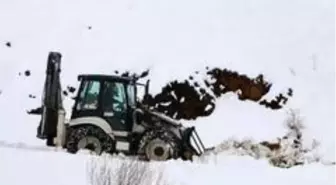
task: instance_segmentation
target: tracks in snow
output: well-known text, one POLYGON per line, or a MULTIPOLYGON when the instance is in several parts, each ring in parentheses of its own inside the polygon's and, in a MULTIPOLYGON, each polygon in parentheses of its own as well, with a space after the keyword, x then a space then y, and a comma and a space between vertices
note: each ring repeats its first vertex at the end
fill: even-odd
MULTIPOLYGON (((28 151, 37 152, 59 152, 71 155, 75 155, 74 154, 67 153, 65 149, 57 147, 51 147, 35 145, 29 145, 25 143, 19 142, 15 143, 11 143, 7 141, 1 141, 0 139, 0 150, 1 152, 1 148, 14 149, 24 150, 28 151)), ((202 164, 209 163, 211 159, 211 157, 214 161, 213 155, 216 156, 222 152, 217 153, 215 152, 210 152, 200 157, 196 157, 195 163, 202 164)), ((335 165, 335 161, 323 161, 323 159, 320 163, 327 166, 331 165, 335 165)), ((86 151, 82 151, 84 152, 80 152, 80 154, 88 155, 92 155, 92 154, 86 151)), ((231 157, 233 155, 243 156, 245 155, 239 154, 235 153, 231 153, 231 157)), ((118 157, 127 158, 132 158, 134 157, 120 156, 118 154, 118 157)))
POLYGON ((35 151, 52 152, 67 152, 64 149, 55 147, 40 146, 36 145, 37 146, 30 145, 24 144, 26 143, 19 142, 15 143, 11 143, 6 141, 0 141, 0 149, 3 148, 15 149, 19 149, 31 151, 35 151))

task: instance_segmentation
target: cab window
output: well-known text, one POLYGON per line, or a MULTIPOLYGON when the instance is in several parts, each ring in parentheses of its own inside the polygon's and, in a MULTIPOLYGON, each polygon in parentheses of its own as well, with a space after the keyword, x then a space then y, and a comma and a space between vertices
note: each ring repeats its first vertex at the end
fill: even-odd
POLYGON ((82 91, 80 92, 79 99, 77 106, 77 110, 94 110, 98 108, 98 104, 100 87, 100 82, 98 81, 84 81, 82 91))
POLYGON ((129 84, 128 86, 127 84, 127 90, 128 100, 129 104, 131 107, 136 106, 136 101, 135 90, 135 86, 133 84, 129 84))
POLYGON ((127 103, 126 96, 125 87, 123 83, 117 82, 106 82, 104 83, 103 102, 103 106, 106 112, 107 111, 111 111, 119 113, 126 112, 127 107, 127 103))

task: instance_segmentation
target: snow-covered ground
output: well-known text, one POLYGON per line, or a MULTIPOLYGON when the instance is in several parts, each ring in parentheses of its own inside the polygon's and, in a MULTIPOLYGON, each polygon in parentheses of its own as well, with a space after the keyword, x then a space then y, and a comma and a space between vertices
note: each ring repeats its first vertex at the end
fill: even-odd
MULTIPOLYGON (((179 184, 183 185, 192 184, 209 184, 213 185, 230 184, 271 184, 278 185, 319 184, 328 185, 334 184, 334 180, 335 171, 333 166, 326 166, 319 164, 313 164, 306 166, 287 169, 283 169, 272 167, 265 161, 261 160, 257 161, 249 157, 235 156, 219 156, 216 162, 204 163, 199 162, 193 163, 178 161, 171 161, 161 164, 152 164, 152 166, 163 172, 166 179, 172 184, 179 184)), ((1 184, 15 185, 30 184, 38 185, 42 184, 57 185, 70 185, 74 184, 89 185, 90 176, 87 171, 90 171, 89 161, 91 161, 89 156, 84 154, 72 155, 56 152, 32 151, 1 148, 0 158, 1 156, 0 180, 1 184)), ((110 158, 108 164, 112 168, 116 168, 122 161, 118 158, 110 158)), ((103 159, 102 162, 107 162, 103 159)))
MULTIPOLYGON (((207 146, 215 145, 232 136, 239 139, 252 138, 257 141, 274 139, 285 134, 284 121, 289 108, 299 110, 306 126, 304 133, 305 144, 310 144, 313 138, 321 142, 320 154, 327 159, 335 161, 335 71, 334 0, 294 0, 270 1, 266 0, 250 1, 242 0, 230 1, 208 0, 162 1, 146 0, 142 1, 130 0, 119 1, 103 0, 52 0, 48 1, 36 0, 0 0, 0 106, 0 141, 7 143, 24 143, 28 145, 41 147, 45 143, 35 138, 38 117, 28 116, 25 111, 39 105, 44 78, 46 59, 49 51, 59 51, 63 54, 62 81, 66 84, 77 85, 76 76, 80 73, 111 73, 115 70, 141 71, 150 67, 151 91, 155 93, 167 82, 172 79, 183 79, 196 70, 204 71, 205 66, 224 67, 254 76, 262 72, 273 85, 269 97, 284 91, 289 87, 293 88, 294 94, 284 110, 278 111, 267 110, 253 103, 238 101, 234 95, 226 95, 218 100, 215 112, 209 117, 199 119, 191 124, 196 125, 200 135, 207 146), (28 78, 17 74, 28 69, 33 73, 28 78), (28 94, 38 95, 38 99, 29 99, 28 94), (6 46, 6 42, 10 42, 11 47, 6 46)), ((164 164, 166 174, 173 184, 272 184, 333 184, 335 179, 335 167, 318 164, 312 164, 290 169, 280 169, 272 167, 264 160, 255 160, 249 157, 220 155, 216 157, 212 156, 207 161, 193 164, 177 161, 170 161, 164 164)), ((21 184, 87 184, 85 168, 89 157, 85 155, 76 156, 58 152, 49 152, 37 150, 15 149, 6 145, 0 149, 0 184, 12 185, 21 184)), ((67 108, 71 106, 72 101, 65 101, 67 108)))

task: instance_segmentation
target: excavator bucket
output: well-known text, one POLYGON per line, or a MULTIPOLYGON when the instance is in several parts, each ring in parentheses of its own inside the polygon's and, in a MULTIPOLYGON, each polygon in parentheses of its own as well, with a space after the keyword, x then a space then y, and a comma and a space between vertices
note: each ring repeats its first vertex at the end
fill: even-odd
POLYGON ((61 92, 60 76, 61 54, 57 52, 50 52, 48 57, 46 73, 46 77, 44 87, 42 99, 41 114, 41 120, 37 130, 37 137, 41 139, 47 139, 47 146, 55 146, 54 140, 57 136, 57 131, 59 122, 64 120, 60 120, 60 110, 64 110, 62 102, 61 92))

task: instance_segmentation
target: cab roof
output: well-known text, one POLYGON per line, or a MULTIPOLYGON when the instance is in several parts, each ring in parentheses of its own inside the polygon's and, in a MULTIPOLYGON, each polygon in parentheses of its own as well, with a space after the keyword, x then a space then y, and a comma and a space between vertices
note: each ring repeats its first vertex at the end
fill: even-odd
POLYGON ((114 75, 95 74, 81 74, 79 75, 78 76, 78 80, 95 80, 112 81, 117 81, 128 82, 136 80, 132 77, 125 77, 114 75))

